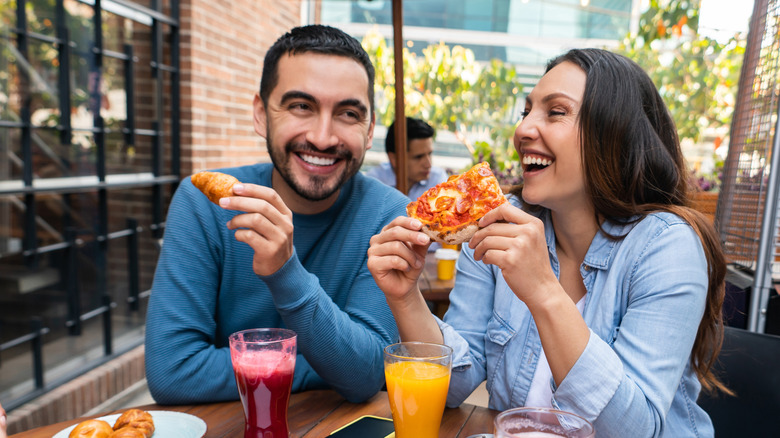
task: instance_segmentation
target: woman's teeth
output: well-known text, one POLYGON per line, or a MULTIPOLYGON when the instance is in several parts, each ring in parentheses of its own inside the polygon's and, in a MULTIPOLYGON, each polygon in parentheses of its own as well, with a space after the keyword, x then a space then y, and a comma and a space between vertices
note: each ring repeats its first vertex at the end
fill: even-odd
POLYGON ((336 158, 328 158, 312 156, 311 155, 299 154, 300 158, 304 161, 309 164, 320 166, 328 166, 332 165, 336 162, 336 158))
POLYGON ((538 157, 523 157, 522 163, 525 165, 530 165, 549 166, 552 162, 552 160, 544 158, 538 157))

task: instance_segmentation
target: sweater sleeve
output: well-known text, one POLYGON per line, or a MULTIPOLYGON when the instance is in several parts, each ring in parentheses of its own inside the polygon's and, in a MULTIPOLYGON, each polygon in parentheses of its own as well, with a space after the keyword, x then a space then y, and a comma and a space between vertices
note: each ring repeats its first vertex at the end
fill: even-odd
POLYGON ((147 314, 145 353, 146 376, 149 389, 156 402, 164 404, 233 400, 238 397, 228 348, 216 348, 217 322, 216 312, 221 261, 215 245, 210 245, 208 241, 216 239, 216 217, 212 214, 203 214, 211 207, 186 178, 181 184, 170 205, 163 245, 154 278, 147 314))
POLYGON ((288 327, 297 333, 299 350, 319 376, 350 402, 362 402, 377 393, 384 383, 383 360, 383 348, 397 338, 394 322, 383 295, 378 289, 371 276, 362 271, 354 283, 347 305, 341 309, 330 299, 321 286, 316 276, 306 271, 296 255, 288 261, 284 267, 271 276, 260 277, 269 285, 277 309, 288 327))
MULTIPOLYGON (((404 214, 407 199, 401 194, 378 183, 368 183, 363 191, 351 194, 352 203, 346 207, 329 235, 342 241, 337 253, 329 254, 332 259, 324 261, 329 276, 336 277, 342 276, 348 290, 342 295, 340 291, 326 291, 317 276, 307 271, 300 261, 301 255, 294 256, 276 273, 261 278, 269 286, 276 308, 287 326, 297 332, 299 350, 320 377, 349 401, 360 402, 372 397, 384 384, 383 348, 397 339, 397 328, 383 293, 376 284, 367 267, 367 250, 370 237, 379 232, 384 225, 397 216, 404 214), (330 296, 341 295, 338 305, 330 296)), ((326 282, 333 285, 333 277, 326 282)))

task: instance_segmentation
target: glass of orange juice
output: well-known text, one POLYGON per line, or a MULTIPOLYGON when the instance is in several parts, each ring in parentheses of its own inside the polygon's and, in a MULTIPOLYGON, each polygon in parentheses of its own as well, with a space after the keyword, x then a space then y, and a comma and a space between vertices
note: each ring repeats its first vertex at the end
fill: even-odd
POLYGON ((387 389, 395 430, 395 438, 437 438, 445 405, 451 372, 452 356, 452 348, 439 344, 416 342, 401 342, 387 346, 384 350, 384 360, 387 389))

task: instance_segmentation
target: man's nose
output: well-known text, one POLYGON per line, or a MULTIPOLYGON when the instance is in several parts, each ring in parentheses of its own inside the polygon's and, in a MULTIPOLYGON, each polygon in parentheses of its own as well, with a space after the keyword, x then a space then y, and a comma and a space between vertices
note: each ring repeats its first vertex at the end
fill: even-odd
POLYGON ((321 114, 314 122, 312 127, 307 131, 306 138, 307 141, 319 149, 326 149, 332 147, 338 143, 338 138, 335 131, 332 119, 329 115, 321 114))

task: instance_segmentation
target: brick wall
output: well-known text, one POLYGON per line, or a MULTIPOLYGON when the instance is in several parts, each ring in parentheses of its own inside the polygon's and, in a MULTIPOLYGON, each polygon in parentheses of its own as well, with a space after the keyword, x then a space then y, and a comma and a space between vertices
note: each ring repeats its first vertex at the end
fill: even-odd
POLYGON ((13 434, 37 427, 77 418, 84 415, 91 409, 119 394, 130 387, 135 383, 144 379, 144 364, 143 345, 63 385, 41 397, 14 410, 8 414, 8 433, 13 434))
POLYGON ((198 170, 249 164, 268 160, 265 142, 254 131, 252 123, 252 97, 258 89, 264 54, 273 42, 289 28, 300 25, 301 5, 299 1, 257 0, 237 0, 228 2, 205 0, 188 0, 181 3, 181 84, 182 174, 187 175, 198 170))

